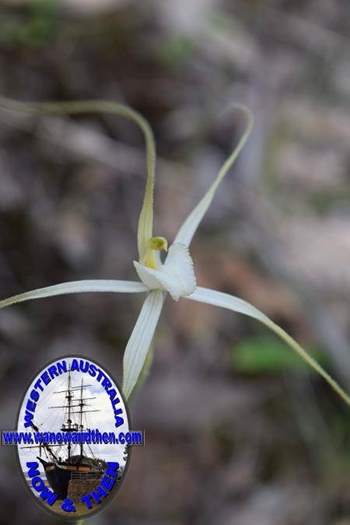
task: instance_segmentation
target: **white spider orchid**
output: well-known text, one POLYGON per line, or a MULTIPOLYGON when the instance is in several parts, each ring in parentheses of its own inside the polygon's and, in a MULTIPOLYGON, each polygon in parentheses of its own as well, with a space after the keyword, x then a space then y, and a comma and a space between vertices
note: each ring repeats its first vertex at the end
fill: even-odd
POLYGON ((197 286, 193 264, 189 251, 191 241, 210 204, 221 181, 232 166, 250 134, 253 122, 250 112, 242 106, 234 106, 243 112, 247 120, 245 131, 238 144, 221 168, 216 178, 207 192, 183 223, 169 249, 165 237, 153 237, 153 200, 155 169, 155 145, 151 129, 143 117, 130 108, 110 102, 87 101, 58 104, 52 103, 27 106, 5 100, 0 103, 3 107, 22 111, 55 113, 102 112, 109 112, 118 114, 134 121, 141 129, 145 138, 147 154, 147 177, 144 200, 139 218, 137 239, 139 259, 133 263, 141 281, 105 280, 88 280, 68 282, 26 292, 0 301, 0 308, 24 301, 65 294, 93 292, 146 293, 146 298, 126 347, 123 364, 123 389, 126 399, 130 396, 140 378, 150 352, 152 342, 167 291, 175 301, 181 298, 217 306, 252 317, 265 325, 282 339, 317 372, 321 375, 346 403, 350 406, 350 397, 324 369, 288 334, 254 306, 239 298, 225 293, 197 286), (163 264, 159 255, 162 250, 169 251, 163 264))

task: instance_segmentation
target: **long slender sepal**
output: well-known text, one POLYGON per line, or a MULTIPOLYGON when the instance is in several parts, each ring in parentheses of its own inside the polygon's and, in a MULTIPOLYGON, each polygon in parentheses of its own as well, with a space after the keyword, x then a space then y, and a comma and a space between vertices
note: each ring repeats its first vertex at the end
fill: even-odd
MULTIPOLYGON (((146 381, 148 377, 153 363, 154 357, 154 340, 151 344, 144 363, 143 367, 139 376, 136 384, 132 392, 131 398, 141 390, 146 381)), ((129 397, 129 402, 130 400, 130 395, 129 397)))
POLYGON ((21 111, 32 113, 42 113, 59 115, 64 114, 93 113, 107 113, 116 114, 132 121, 137 124, 142 131, 145 139, 146 148, 147 170, 147 177, 143 203, 138 222, 138 249, 140 261, 144 257, 147 246, 147 242, 153 235, 153 201, 155 174, 156 151, 154 138, 152 130, 147 121, 138 112, 127 106, 111 101, 94 100, 62 102, 24 103, 0 97, 0 107, 8 110, 21 111))
POLYGON ((221 292, 201 287, 197 287, 194 293, 186 298, 196 301, 209 304, 220 307, 249 316, 259 321, 265 325, 283 340, 289 346, 313 369, 321 376, 325 379, 325 380, 340 397, 350 406, 350 397, 344 390, 316 360, 311 357, 309 353, 305 350, 288 334, 258 309, 249 303, 237 297, 221 292))
POLYGON ((126 398, 129 398, 135 387, 141 374, 148 354, 151 348, 152 341, 164 302, 165 296, 164 292, 157 290, 149 293, 143 305, 140 313, 126 347, 123 362, 123 392, 126 398))
POLYGON ((110 280, 84 280, 80 281, 72 281, 37 289, 23 293, 4 299, 0 301, 0 308, 2 308, 18 303, 30 300, 39 299, 55 296, 79 293, 98 292, 127 293, 140 293, 148 291, 145 285, 136 281, 110 280))
POLYGON ((183 223, 178 232, 173 243, 180 243, 189 246, 194 235, 207 210, 211 203, 218 187, 220 183, 233 165, 246 142, 250 134, 253 127, 253 117, 250 111, 244 106, 234 104, 233 109, 241 110, 246 118, 246 123, 244 132, 234 150, 224 163, 214 181, 207 192, 183 223))

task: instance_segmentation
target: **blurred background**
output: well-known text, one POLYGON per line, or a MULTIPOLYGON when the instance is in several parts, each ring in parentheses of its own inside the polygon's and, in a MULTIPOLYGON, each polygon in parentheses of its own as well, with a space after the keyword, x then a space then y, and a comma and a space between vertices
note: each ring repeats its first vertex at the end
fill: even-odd
MULTIPOLYGON (((0 7, 0 95, 24 101, 111 99, 132 105, 150 121, 157 139, 158 155, 155 233, 171 240, 183 219, 207 188, 241 132, 243 123, 238 114, 227 109, 234 102, 246 103, 257 119, 254 132, 232 173, 226 177, 191 247, 199 284, 240 295, 263 310, 302 343, 349 391, 350 195, 350 89, 349 2, 320 0, 190 0, 137 2, 130 0, 2 0, 0 7)), ((349 467, 350 412, 325 384, 262 326, 239 315, 184 300, 175 303, 168 299, 157 333, 154 364, 146 384, 130 406, 133 428, 146 430, 146 447, 133 450, 128 476, 113 503, 90 520, 90 524, 157 525, 213 524, 218 525, 350 525, 349 467)), ((115 116, 33 117, 1 109, 0 114, 0 288, 2 297, 50 284, 85 278, 136 278, 131 262, 136 256, 136 227, 145 178, 144 148, 141 134, 132 124, 115 116)), ((0 313, 0 429, 15 428, 18 407, 28 383, 45 362, 73 352, 97 359, 120 381, 123 351, 141 305, 142 297, 110 294, 92 294, 52 298, 12 307, 0 313)), ((55 519, 35 506, 18 470, 15 449, 0 448, 0 524, 55 524, 55 519)))

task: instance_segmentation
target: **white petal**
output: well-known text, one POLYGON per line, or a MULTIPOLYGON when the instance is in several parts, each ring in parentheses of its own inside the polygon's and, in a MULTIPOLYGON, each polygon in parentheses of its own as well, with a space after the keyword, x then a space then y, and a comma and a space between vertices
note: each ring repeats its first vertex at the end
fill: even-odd
POLYGON ((137 261, 133 261, 134 266, 138 276, 148 289, 153 290, 160 289, 164 289, 164 288, 158 277, 158 271, 145 266, 137 261))
POLYGON ((194 272, 192 259, 186 246, 179 244, 173 244, 169 249, 167 258, 164 264, 157 269, 149 268, 135 261, 134 262, 135 268, 141 280, 151 289, 161 289, 169 292, 173 299, 177 300, 181 297, 191 294, 194 290, 196 286, 196 281, 194 272))
POLYGON ((160 291, 151 291, 147 297, 144 303, 127 345, 124 355, 123 364, 123 392, 128 399, 136 385, 141 373, 149 351, 165 298, 165 294, 160 291))
POLYGON ((178 300, 181 294, 181 287, 176 277, 166 272, 163 265, 160 269, 153 269, 134 261, 134 265, 137 273, 139 277, 146 286, 151 290, 161 290, 169 292, 174 300, 178 300))
POLYGON ((221 292, 200 287, 197 287, 195 291, 187 298, 192 300, 217 306, 249 316, 261 322, 269 328, 283 340, 312 368, 326 380, 326 381, 341 398, 350 406, 350 397, 326 371, 321 366, 318 362, 311 357, 309 353, 305 350, 290 336, 280 327, 254 306, 247 302, 237 297, 221 292))
POLYGON ((47 287, 37 289, 13 296, 0 301, 0 308, 2 308, 17 303, 35 299, 39 299, 53 296, 77 293, 98 292, 129 293, 139 293, 147 291, 146 285, 136 281, 110 280, 83 280, 81 281, 75 281, 67 282, 47 287))
POLYGON ((186 219, 180 228, 175 238, 174 242, 183 244, 189 246, 194 235, 199 225, 212 201, 218 187, 222 180, 234 163, 245 144, 253 126, 253 119, 249 110, 243 106, 238 105, 234 105, 232 109, 239 109, 244 112, 247 120, 245 130, 241 138, 236 147, 221 168, 216 178, 205 195, 186 219))

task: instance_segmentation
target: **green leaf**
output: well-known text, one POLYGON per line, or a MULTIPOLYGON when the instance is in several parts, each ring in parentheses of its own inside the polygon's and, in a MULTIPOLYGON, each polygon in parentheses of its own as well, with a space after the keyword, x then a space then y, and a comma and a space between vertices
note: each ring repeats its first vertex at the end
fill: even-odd
POLYGON ((317 360, 284 330, 280 326, 275 323, 256 307, 240 298, 226 293, 201 287, 197 287, 191 295, 186 297, 188 299, 224 308, 250 317, 259 321, 273 332, 292 349, 295 353, 327 382, 331 387, 344 401, 350 407, 350 396, 325 369, 320 364, 317 360))
MULTIPOLYGON (((304 363, 294 354, 287 351, 285 344, 272 337, 266 336, 257 336, 245 339, 232 349, 232 362, 235 369, 241 373, 254 374, 260 374, 269 373, 278 374, 285 371, 295 370, 296 371, 305 371, 304 363)), ((325 358, 323 354, 313 351, 312 355, 319 363, 324 364, 325 358)))

